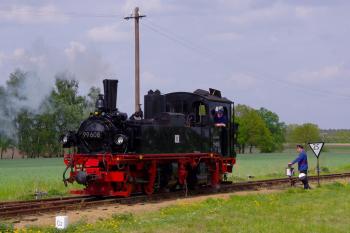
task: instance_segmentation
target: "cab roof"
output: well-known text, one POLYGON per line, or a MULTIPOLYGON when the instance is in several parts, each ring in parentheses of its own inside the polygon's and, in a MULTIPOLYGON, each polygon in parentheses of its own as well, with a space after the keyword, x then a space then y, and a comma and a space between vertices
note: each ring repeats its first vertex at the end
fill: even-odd
POLYGON ((209 101, 217 102, 221 102, 225 103, 232 104, 233 102, 225 97, 221 97, 221 92, 217 90, 213 89, 210 89, 210 91, 207 91, 202 89, 198 89, 192 93, 190 92, 174 92, 166 94, 166 96, 171 95, 185 94, 203 98, 209 101))

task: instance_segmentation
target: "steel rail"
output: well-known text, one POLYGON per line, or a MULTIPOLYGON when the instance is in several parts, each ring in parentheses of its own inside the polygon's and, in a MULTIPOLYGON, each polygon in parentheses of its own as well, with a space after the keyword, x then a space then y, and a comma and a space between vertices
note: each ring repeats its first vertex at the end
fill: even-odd
POLYGON ((89 197, 91 196, 86 195, 82 196, 78 195, 80 196, 69 196, 61 197, 49 198, 37 199, 22 201, 8 201, 0 202, 0 209, 5 206, 18 205, 33 203, 33 204, 48 201, 68 200, 79 199, 89 197))

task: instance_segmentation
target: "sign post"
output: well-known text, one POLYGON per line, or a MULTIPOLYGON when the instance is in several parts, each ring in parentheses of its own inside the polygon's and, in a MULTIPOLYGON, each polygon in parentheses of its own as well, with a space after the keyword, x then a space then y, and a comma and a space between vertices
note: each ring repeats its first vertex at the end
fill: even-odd
POLYGON ((317 159, 317 170, 318 182, 318 186, 320 186, 320 175, 319 158, 320 154, 322 149, 324 145, 324 142, 317 142, 315 143, 308 143, 310 147, 315 155, 317 159))

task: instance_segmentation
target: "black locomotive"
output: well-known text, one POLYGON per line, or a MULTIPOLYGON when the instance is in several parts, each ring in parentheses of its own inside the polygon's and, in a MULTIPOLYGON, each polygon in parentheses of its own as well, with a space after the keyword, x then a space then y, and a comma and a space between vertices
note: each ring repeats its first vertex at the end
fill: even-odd
POLYGON ((75 147, 74 153, 65 155, 64 160, 67 167, 63 175, 64 184, 75 181, 86 186, 84 190, 71 191, 72 193, 105 196, 129 196, 133 193, 143 192, 149 195, 156 191, 163 189, 175 189, 193 187, 200 185, 210 185, 216 188, 231 172, 236 160, 234 148, 235 134, 235 125, 232 118, 233 108, 233 102, 221 96, 220 91, 212 89, 208 91, 198 90, 192 93, 184 92, 178 92, 162 94, 157 90, 148 92, 144 99, 144 112, 138 111, 129 118, 116 108, 118 80, 104 80, 104 95, 100 95, 96 103, 96 110, 89 118, 82 122, 77 132, 70 132, 63 136, 62 140, 64 148, 75 147), (70 169, 69 179, 65 177, 66 172, 70 169))
POLYGON ((170 153, 194 153, 213 152, 230 157, 235 156, 234 146, 235 136, 235 125, 232 118, 233 110, 233 102, 221 96, 220 91, 213 89, 207 91, 199 89, 192 93, 186 92, 177 92, 165 94, 161 94, 159 90, 154 91, 150 90, 144 97, 144 119, 142 112, 138 112, 128 119, 126 114, 119 111, 116 107, 118 80, 103 80, 104 88, 104 95, 99 95, 96 105, 96 111, 92 113, 89 118, 83 121, 78 131, 69 133, 63 137, 63 144, 65 148, 73 146, 77 148, 77 153, 84 154, 95 154, 109 152, 113 154, 118 153, 129 154, 127 153, 147 154, 170 153), (219 111, 224 119, 222 127, 216 127, 216 119, 219 111))

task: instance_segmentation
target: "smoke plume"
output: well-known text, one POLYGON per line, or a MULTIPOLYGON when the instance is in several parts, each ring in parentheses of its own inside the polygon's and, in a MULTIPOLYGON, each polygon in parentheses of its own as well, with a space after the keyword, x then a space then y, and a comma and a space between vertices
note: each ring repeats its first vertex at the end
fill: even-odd
POLYGON ((110 67, 97 52, 89 49, 84 44, 74 41, 70 42, 65 49, 60 51, 54 48, 48 46, 42 41, 38 41, 29 49, 25 49, 19 48, 8 54, 0 54, 0 74, 2 85, 0 88, 0 134, 3 134, 11 138, 15 138, 16 132, 15 133, 14 119, 22 109, 26 109, 31 112, 36 113, 40 113, 40 106, 53 89, 55 80, 57 74, 69 74, 69 78, 73 77, 78 80, 81 86, 89 87, 99 84, 99 81, 109 73, 110 67), (11 86, 7 85, 5 80, 9 80, 10 74, 15 72, 17 68, 17 75, 24 74, 24 79, 16 90, 11 90, 11 86))

